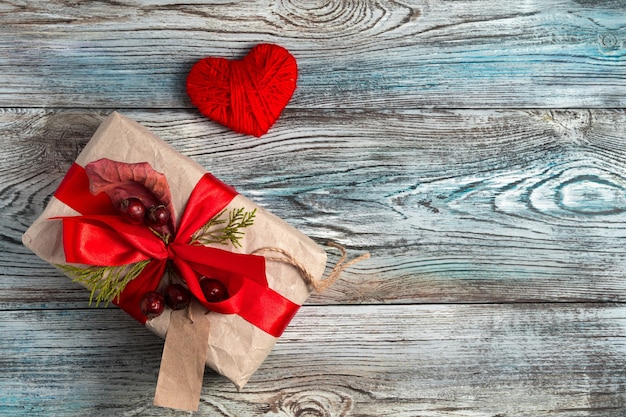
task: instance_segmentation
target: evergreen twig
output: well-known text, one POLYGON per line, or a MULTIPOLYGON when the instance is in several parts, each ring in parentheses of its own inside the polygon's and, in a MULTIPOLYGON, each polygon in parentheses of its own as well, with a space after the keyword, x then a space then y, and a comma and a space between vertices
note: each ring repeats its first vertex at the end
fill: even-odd
POLYGON ((90 306, 95 299, 96 307, 102 302, 106 302, 105 306, 117 298, 121 293, 129 282, 136 278, 143 270, 150 260, 144 260, 133 264, 118 266, 91 266, 86 268, 73 265, 57 265, 58 268, 73 278, 73 281, 80 283, 87 287, 91 292, 89 302, 90 306))
POLYGON ((219 214, 210 220, 191 236, 191 244, 198 245, 206 245, 214 243, 221 244, 228 244, 229 241, 235 247, 241 247, 240 239, 243 237, 244 233, 243 229, 253 225, 256 214, 256 208, 251 211, 247 211, 243 208, 229 210, 228 219, 222 218, 227 209, 222 210, 219 214))

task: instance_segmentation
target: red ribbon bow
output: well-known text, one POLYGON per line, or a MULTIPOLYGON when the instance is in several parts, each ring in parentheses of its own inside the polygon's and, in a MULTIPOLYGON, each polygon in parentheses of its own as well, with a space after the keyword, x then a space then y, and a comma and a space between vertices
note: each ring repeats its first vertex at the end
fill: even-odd
POLYGON ((237 314, 254 325, 272 336, 279 337, 300 307, 268 287, 265 271, 265 259, 260 256, 236 253, 221 249, 190 244, 192 234, 225 208, 238 193, 207 172, 196 185, 190 196, 173 241, 167 245, 144 226, 127 223, 117 214, 109 198, 104 194, 92 195, 89 190, 89 180, 83 167, 75 163, 70 169, 56 192, 55 197, 82 215, 63 218, 63 244, 67 262, 98 266, 119 266, 147 260, 151 260, 140 274, 128 284, 114 303, 140 322, 145 323, 146 319, 140 309, 140 298, 147 292, 157 289, 169 260, 173 263, 193 295, 209 310, 224 314, 237 314), (199 277, 203 275, 219 279, 226 284, 230 297, 224 301, 213 303, 207 301, 199 285, 199 277))

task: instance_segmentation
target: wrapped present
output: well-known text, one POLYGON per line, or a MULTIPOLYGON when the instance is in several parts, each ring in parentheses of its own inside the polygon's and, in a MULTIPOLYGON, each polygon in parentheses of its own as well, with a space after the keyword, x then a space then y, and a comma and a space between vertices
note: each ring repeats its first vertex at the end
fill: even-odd
POLYGON ((108 293, 113 302, 164 339, 176 312, 167 306, 159 316, 146 315, 140 304, 143 294, 163 288, 171 273, 194 295, 187 313, 190 322, 207 321, 206 354, 203 363, 229 379, 239 388, 243 387, 267 356, 297 310, 310 294, 312 281, 321 280, 326 264, 326 252, 309 238, 206 172, 201 166, 177 152, 143 126, 118 113, 112 113, 101 125, 76 160, 42 214, 24 234, 23 243, 39 256, 80 282, 93 284, 98 279, 126 280, 120 291, 113 291, 104 285, 86 285, 96 298, 108 293), (165 221, 154 227, 133 224, 122 219, 116 198, 132 191, 133 182, 148 189, 166 215, 165 221), (228 299, 210 300, 200 281, 209 276, 216 278, 227 288, 228 299), (232 236, 225 236, 225 227, 234 222, 239 227, 232 236))

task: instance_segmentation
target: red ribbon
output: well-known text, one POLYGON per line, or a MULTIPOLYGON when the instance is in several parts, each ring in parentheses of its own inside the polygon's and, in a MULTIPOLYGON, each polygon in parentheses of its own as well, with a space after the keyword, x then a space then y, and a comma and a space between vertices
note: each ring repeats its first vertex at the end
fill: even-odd
POLYGON ((82 215, 63 218, 63 244, 67 262, 98 266, 120 266, 146 260, 150 261, 140 274, 128 284, 114 303, 140 322, 145 324, 146 318, 140 310, 140 298, 147 292, 157 288, 165 271, 168 260, 172 262, 194 296, 209 310, 224 314, 237 314, 254 325, 272 336, 279 337, 298 310, 299 306, 268 287, 265 271, 265 259, 260 256, 236 253, 220 249, 190 244, 192 234, 225 208, 238 193, 210 174, 205 174, 196 185, 190 196, 173 241, 167 245, 143 225, 133 225, 122 220, 105 194, 92 195, 89 191, 89 180, 83 167, 75 163, 70 169, 55 193, 55 197, 82 215), (203 275, 219 279, 226 284, 230 298, 213 304, 207 301, 199 285, 199 277, 203 275))

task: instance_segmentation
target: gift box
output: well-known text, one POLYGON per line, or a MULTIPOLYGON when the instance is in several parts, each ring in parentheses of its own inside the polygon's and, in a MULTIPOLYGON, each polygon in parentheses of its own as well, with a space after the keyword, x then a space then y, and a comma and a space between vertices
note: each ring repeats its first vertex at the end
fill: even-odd
POLYGON ((102 123, 70 169, 42 214, 23 235, 23 243, 42 258, 76 280, 76 272, 94 265, 100 266, 121 265, 141 265, 140 271, 129 268, 119 274, 132 275, 120 296, 113 301, 156 334, 165 338, 174 313, 168 306, 158 317, 143 317, 138 302, 141 294, 163 287, 166 274, 174 273, 196 296, 200 277, 213 274, 227 284, 229 299, 216 302, 194 299, 195 313, 189 320, 208 320, 206 365, 229 379, 241 389, 268 355, 282 332, 311 291, 311 280, 321 280, 326 264, 326 252, 309 238, 206 172, 204 168, 176 151, 140 124, 115 112, 102 123), (110 193, 95 193, 90 167, 95 164, 106 175, 131 175, 144 186, 156 187, 146 183, 155 175, 161 175, 170 191, 166 204, 174 232, 166 239, 153 229, 140 230, 139 226, 110 219, 118 215, 110 193), (195 239, 203 227, 212 223, 228 224, 229 216, 254 218, 239 233, 236 243, 195 239), (140 170, 154 170, 153 174, 141 179, 140 170), (118 173, 129 164, 132 174, 118 173))

